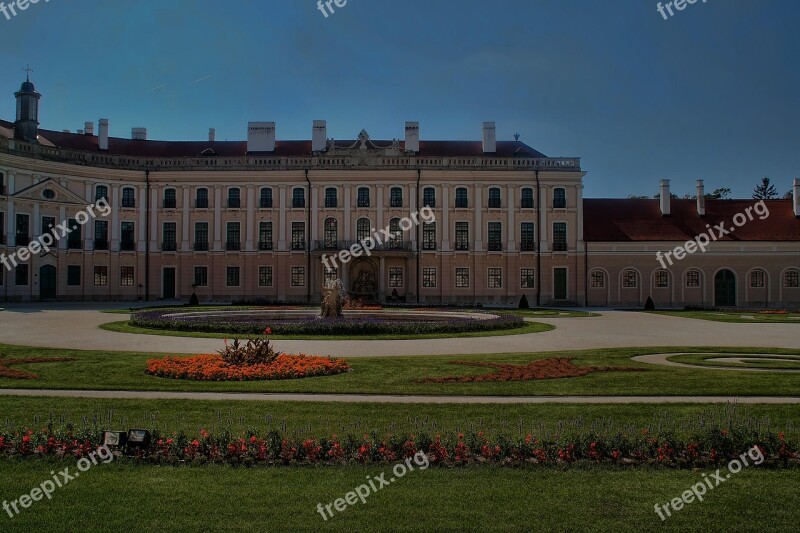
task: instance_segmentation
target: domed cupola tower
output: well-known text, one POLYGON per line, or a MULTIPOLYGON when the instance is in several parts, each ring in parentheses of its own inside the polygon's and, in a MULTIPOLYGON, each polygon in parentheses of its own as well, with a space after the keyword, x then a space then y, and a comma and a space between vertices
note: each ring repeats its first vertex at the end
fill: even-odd
POLYGON ((15 132, 15 139, 35 143, 37 142, 38 130, 38 107, 41 94, 36 91, 34 85, 29 79, 29 75, 30 69, 25 69, 29 72, 26 81, 22 83, 20 91, 15 93, 16 101, 16 120, 14 124, 15 132))

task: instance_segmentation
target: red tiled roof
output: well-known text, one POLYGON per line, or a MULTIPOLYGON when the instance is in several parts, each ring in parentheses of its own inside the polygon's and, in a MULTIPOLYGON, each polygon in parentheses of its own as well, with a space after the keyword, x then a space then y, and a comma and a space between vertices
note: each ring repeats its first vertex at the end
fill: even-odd
MULTIPOLYGON (((706 200, 706 216, 700 217, 697 213, 695 200, 671 199, 671 217, 662 217, 658 199, 584 199, 584 236, 586 241, 593 242, 676 241, 688 241, 709 230, 706 225, 715 226, 723 221, 726 230, 734 227, 733 218, 755 204, 756 200, 706 200)), ((753 219, 719 240, 729 241, 800 241, 800 218, 794 217, 791 200, 767 200, 766 205, 770 215, 762 221, 753 210, 753 219)))
MULTIPOLYGON (((156 157, 199 157, 204 150, 211 149, 218 157, 239 157, 247 154, 247 141, 160 141, 152 140, 144 141, 111 137, 109 141, 109 149, 106 153, 117 155, 156 157)), ((427 157, 472 157, 484 155, 481 141, 424 141, 420 142, 420 155, 427 157)), ((97 136, 39 129, 39 136, 45 139, 55 147, 67 149, 100 153, 97 136)), ((519 141, 498 141, 496 157, 521 157, 544 158, 544 154, 519 141)), ((311 140, 277 140, 275 157, 306 156, 312 154, 311 140)), ((336 147, 352 146, 356 141, 336 140, 336 147)), ((393 141, 382 141, 374 140, 374 144, 381 147, 389 147, 393 141)), ((13 123, 0 120, 0 126, 4 126, 13 130, 13 123)), ((404 142, 400 140, 400 146, 404 147, 404 142)))

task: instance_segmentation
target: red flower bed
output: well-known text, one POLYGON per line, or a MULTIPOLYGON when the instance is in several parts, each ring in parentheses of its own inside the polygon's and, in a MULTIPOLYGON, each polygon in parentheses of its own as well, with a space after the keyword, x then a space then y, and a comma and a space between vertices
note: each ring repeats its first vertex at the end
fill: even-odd
POLYGON ((426 383, 458 383, 537 380, 579 377, 596 372, 629 371, 641 371, 642 369, 627 367, 596 367, 592 366, 582 367, 575 366, 570 362, 575 358, 553 358, 534 361, 525 365, 518 365, 499 363, 461 361, 450 362, 459 365, 496 368, 500 370, 492 373, 476 376, 460 376, 437 378, 429 378, 422 381, 426 383))
POLYGON ((163 359, 155 359, 147 361, 147 373, 159 377, 200 381, 239 381, 293 379, 316 376, 333 375, 349 371, 350 367, 344 360, 315 356, 279 354, 272 362, 260 364, 244 365, 227 364, 220 355, 201 355, 186 357, 167 357, 163 359))
POLYGON ((69 358, 34 358, 12 359, 6 359, 0 358, 0 378, 21 379, 34 379, 38 378, 38 375, 28 372, 16 370, 8 368, 10 365, 23 364, 48 363, 73 361, 75 359, 69 358))

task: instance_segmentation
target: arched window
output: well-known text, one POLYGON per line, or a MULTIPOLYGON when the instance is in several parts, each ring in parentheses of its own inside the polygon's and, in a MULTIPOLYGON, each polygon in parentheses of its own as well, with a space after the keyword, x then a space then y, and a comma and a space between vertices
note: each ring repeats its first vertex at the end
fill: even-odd
POLYGON ((366 240, 371 238, 371 224, 369 219, 365 218, 360 218, 357 222, 356 233, 356 237, 358 241, 366 240))
POLYGON ((553 208, 567 208, 566 196, 566 192, 564 188, 554 188, 553 195, 553 208))
POLYGON ((391 218, 389 225, 391 236, 389 241, 391 248, 395 249, 399 249, 403 247, 403 233, 400 224, 400 218, 391 218))
POLYGON ((241 202, 240 189, 233 187, 228 190, 228 208, 241 208, 241 202))
POLYGON ((638 275, 636 271, 631 269, 626 269, 628 270, 623 271, 622 280, 622 284, 623 288, 638 288, 638 275))
POLYGON ((338 236, 338 222, 334 217, 330 217, 325 220, 324 225, 324 244, 325 248, 334 248, 337 246, 338 236))
POLYGON ((260 188, 260 208, 265 209, 271 209, 273 206, 273 193, 272 189, 268 187, 260 188))
POLYGON ((591 272, 590 279, 590 288, 605 288, 606 284, 606 279, 605 272, 601 270, 595 270, 591 272))
POLYGON ((496 187, 489 188, 488 208, 502 208, 501 201, 501 192, 500 188, 496 187))
POLYGON ((699 270, 693 269, 686 272, 686 288, 699 288, 701 284, 701 274, 699 270))
POLYGON ((103 201, 108 202, 108 187, 104 185, 97 185, 95 191, 95 201, 103 201))
POLYGON ((669 271, 661 269, 655 272, 654 277, 654 284, 655 288, 669 288, 669 271))
POLYGON ((202 209, 208 208, 209 203, 208 198, 208 188, 198 188, 196 194, 196 208, 204 208, 202 209))
POLYGON ((126 187, 122 189, 122 208, 135 208, 135 192, 134 188, 130 187, 126 187))
POLYGON ((456 188, 455 205, 456 208, 468 208, 469 206, 468 196, 468 192, 467 188, 463 187, 456 188))
POLYGON ((164 190, 164 196, 163 207, 172 209, 176 208, 176 190, 173 188, 168 188, 164 190))
POLYGON ((766 275, 765 270, 757 269, 750 272, 750 288, 764 288, 766 283, 766 275))
POLYGON ((784 288, 796 288, 800 287, 800 270, 792 269, 785 272, 784 277, 784 288))
POLYGON ((370 192, 369 188, 365 187, 359 187, 357 190, 357 207, 362 208, 366 208, 370 207, 370 192))
POLYGON ((403 208, 403 191, 401 187, 392 187, 390 190, 390 208, 403 208))
POLYGON ((334 187, 329 187, 325 189, 325 208, 337 208, 338 204, 337 189, 334 187))
POLYGON ((436 208, 436 195, 434 187, 425 187, 423 190, 423 207, 436 208))
POLYGON ((522 189, 521 194, 521 209, 530 209, 534 208, 534 202, 533 189, 528 187, 522 189))

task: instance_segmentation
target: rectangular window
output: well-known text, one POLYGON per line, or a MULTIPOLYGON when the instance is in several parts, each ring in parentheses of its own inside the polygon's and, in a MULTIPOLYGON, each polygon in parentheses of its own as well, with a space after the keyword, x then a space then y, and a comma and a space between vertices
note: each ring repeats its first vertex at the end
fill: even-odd
POLYGON ((499 222, 488 222, 488 251, 502 251, 502 224, 499 222))
POLYGON ((305 286, 305 267, 292 267, 291 272, 291 287, 301 287, 305 286))
POLYGON ((655 284, 656 288, 666 288, 669 286, 668 279, 668 272, 664 270, 656 271, 655 278, 655 284))
POLYGON ((135 192, 133 188, 123 188, 122 193, 122 208, 135 208, 135 192))
POLYGON ((521 225, 521 233, 520 250, 524 252, 527 251, 535 251, 535 228, 534 223, 530 222, 522 222, 521 225))
POLYGON ((590 284, 591 288, 605 288, 605 273, 601 271, 592 271, 590 278, 590 284))
POLYGON ((494 187, 496 188, 489 188, 488 208, 501 208, 501 189, 494 187))
POLYGON ((435 208, 436 204, 436 198, 435 189, 431 187, 428 187, 423 190, 423 206, 426 207, 435 208))
POLYGON ((259 250, 265 251, 273 249, 272 221, 263 221, 259 223, 259 250))
POLYGON ((765 279, 764 272, 759 270, 751 272, 750 279, 750 284, 751 288, 763 288, 765 285, 765 279))
POLYGON ((390 208, 403 208, 403 192, 402 188, 398 187, 393 187, 390 191, 390 208))
POLYGON ((403 267, 390 267, 389 272, 389 288, 401 288, 404 286, 403 279, 403 267))
POLYGON ((530 209, 534 208, 534 204, 533 189, 529 188, 523 188, 521 192, 521 202, 520 207, 523 209, 530 209))
POLYGON ((240 189, 236 188, 232 188, 228 190, 228 208, 237 209, 241 207, 241 202, 240 189))
POLYGON ((29 216, 25 214, 16 214, 16 230, 15 235, 16 237, 15 242, 16 246, 28 246, 30 242, 30 237, 29 216))
POLYGON ((456 226, 455 233, 456 237, 455 244, 455 249, 460 251, 469 250, 469 224, 466 222, 456 222, 456 226))
POLYGON ((324 284, 326 287, 330 284, 338 280, 338 268, 334 267, 324 267, 324 284))
POLYGON ((700 272, 696 270, 693 270, 686 273, 686 288, 696 288, 700 287, 700 272))
POLYGON ((122 266, 120 274, 120 285, 124 287, 133 287, 135 283, 135 271, 133 266, 122 266))
POLYGON ((564 188, 554 188, 553 204, 553 208, 567 208, 566 196, 566 192, 564 188))
POLYGON ((208 189, 204 188, 197 189, 196 204, 196 208, 201 208, 203 209, 208 208, 209 204, 208 197, 208 189))
POLYGON ((273 207, 273 203, 272 188, 262 188, 260 191, 260 208, 265 209, 269 209, 273 207))
POLYGON ((162 251, 177 251, 176 230, 176 222, 167 222, 163 224, 163 234, 162 251))
POLYGON ((105 266, 94 266, 94 286, 108 286, 108 268, 105 266))
POLYGON ((172 209, 176 208, 176 189, 166 189, 164 192, 164 208, 168 209, 172 209))
POLYGON ((134 231, 135 227, 133 222, 121 222, 121 241, 120 246, 122 251, 131 251, 135 250, 135 240, 134 231))
POLYGON ((564 222, 557 222, 553 224, 553 250, 558 252, 561 251, 567 251, 567 224, 564 222))
POLYGON ((521 271, 521 288, 535 288, 535 269, 523 268, 521 271))
POLYGON ((292 222, 291 238, 291 244, 292 250, 305 250, 305 222, 292 222))
POLYGON ((241 243, 240 222, 228 222, 226 228, 226 250, 231 251, 236 251, 241 249, 241 243))
POLYGON ((457 288, 469 288, 469 268, 460 267, 455 269, 455 282, 457 288))
POLYGON ((29 283, 29 266, 26 264, 21 264, 16 266, 15 271, 15 285, 20 286, 27 286, 29 283))
POLYGON ((80 286, 82 281, 81 278, 81 266, 77 265, 67 265, 67 286, 80 286))
POLYGON ((198 266, 194 268, 194 280, 193 284, 197 287, 204 287, 208 286, 208 268, 204 266, 198 266))
POLYGON ((425 223, 423 226, 423 250, 437 250, 436 222, 432 222, 430 223, 425 223))
MULTIPOLYGON (((69 249, 81 249, 83 245, 81 237, 81 230, 79 225, 76 219, 71 218, 67 220, 67 225, 70 231, 67 237, 68 244, 67 245, 69 249)), ((107 234, 106 237, 107 240, 107 234)))
POLYGON ((94 237, 94 250, 109 250, 108 231, 108 222, 104 220, 95 220, 94 237))
POLYGON ((259 287, 271 287, 273 282, 272 281, 272 266, 259 266, 259 287))
POLYGON ((195 232, 194 251, 208 251, 209 247, 208 240, 208 222, 195 222, 195 232))
POLYGON ((456 189, 455 206, 457 208, 468 208, 468 190, 462 187, 456 189))
POLYGON ((42 218, 42 223, 40 235, 45 235, 43 234, 49 233, 55 228, 56 224, 56 217, 44 216, 42 218))
POLYGON ((338 206, 337 189, 330 187, 325 189, 325 208, 337 208, 338 206))
POLYGON ((502 268, 488 268, 488 288, 502 288, 502 268))
POLYGON ((357 206, 360 208, 366 208, 370 207, 370 192, 368 188, 364 187, 360 187, 357 191, 357 206))
POLYGON ((228 266, 226 269, 226 285, 229 287, 238 287, 240 284, 240 268, 236 266, 228 266))
POLYGON ((293 208, 305 208, 305 190, 301 188, 293 188, 292 205, 293 208))
POLYGON ((433 288, 437 287, 437 268, 425 267, 423 270, 423 288, 433 288))

